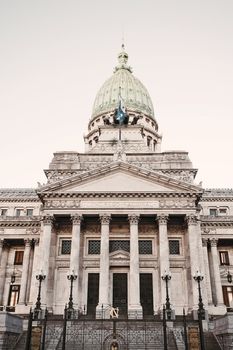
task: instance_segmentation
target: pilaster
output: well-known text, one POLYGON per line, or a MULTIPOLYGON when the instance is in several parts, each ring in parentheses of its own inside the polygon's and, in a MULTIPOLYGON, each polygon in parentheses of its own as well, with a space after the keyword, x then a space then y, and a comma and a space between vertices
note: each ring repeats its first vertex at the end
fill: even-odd
POLYGON ((73 283, 75 283, 73 291, 73 298, 74 304, 79 304, 78 303, 79 293, 79 282, 78 284, 79 276, 79 271, 80 247, 80 240, 81 226, 82 216, 78 214, 74 214, 76 215, 71 216, 72 224, 73 222, 72 231, 72 242, 71 246, 70 265, 70 272, 73 271, 77 274, 77 281, 73 283))

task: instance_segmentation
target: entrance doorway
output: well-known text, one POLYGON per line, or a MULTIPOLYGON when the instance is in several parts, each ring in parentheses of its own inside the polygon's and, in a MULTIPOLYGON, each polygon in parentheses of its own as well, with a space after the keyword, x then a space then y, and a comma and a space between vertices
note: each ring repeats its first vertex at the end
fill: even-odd
POLYGON ((123 318, 127 316, 128 304, 127 299, 128 301, 127 282, 127 273, 113 273, 113 307, 118 307, 119 309, 119 318, 123 318))
POLYGON ((98 303, 99 299, 99 274, 97 273, 89 273, 88 276, 88 290, 87 309, 87 315, 91 317, 95 318, 96 311, 96 307, 98 303))
POLYGON ((140 273, 140 300, 143 311, 143 317, 149 317, 153 316, 153 293, 152 274, 150 273, 140 273))

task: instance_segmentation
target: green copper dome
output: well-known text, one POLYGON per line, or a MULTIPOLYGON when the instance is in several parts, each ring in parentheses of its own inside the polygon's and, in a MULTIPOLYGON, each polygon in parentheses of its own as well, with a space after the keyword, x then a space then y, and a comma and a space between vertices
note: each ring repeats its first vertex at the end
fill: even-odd
POLYGON ((126 109, 132 111, 142 113, 151 117, 154 118, 153 105, 151 99, 147 90, 144 86, 132 73, 131 67, 127 65, 128 58, 128 54, 124 50, 124 46, 122 46, 122 52, 118 56, 118 61, 119 63, 115 69, 113 74, 102 86, 98 92, 95 99, 92 114, 92 118, 102 114, 110 112, 114 110, 118 107, 119 99, 119 91, 124 101, 126 109))

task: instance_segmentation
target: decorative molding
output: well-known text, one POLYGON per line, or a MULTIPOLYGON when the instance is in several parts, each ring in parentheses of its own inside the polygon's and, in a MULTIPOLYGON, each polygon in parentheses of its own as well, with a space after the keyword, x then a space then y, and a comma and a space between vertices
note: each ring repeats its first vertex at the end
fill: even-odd
POLYGON ((161 225, 167 225, 168 219, 169 218, 167 214, 162 213, 158 215, 157 216, 157 220, 160 226, 161 225))
POLYGON ((39 228, 30 228, 26 229, 26 234, 30 235, 37 234, 41 231, 40 230, 39 228))
POLYGON ((130 225, 138 225, 139 219, 140 221, 140 216, 137 214, 130 214, 129 216, 128 214, 128 219, 130 223, 130 225))
POLYGON ((100 216, 101 225, 109 225, 111 219, 111 215, 106 213, 101 215, 100 216))
POLYGON ((195 208, 195 199, 186 199, 174 200, 168 199, 166 200, 160 200, 159 203, 159 207, 164 208, 195 208))
POLYGON ((71 209, 75 209, 80 207, 80 200, 64 200, 66 199, 60 200, 56 200, 56 199, 54 200, 49 200, 45 201, 44 208, 47 209, 66 209, 64 208, 71 209))
POLYGON ((92 209, 101 208, 126 209, 124 208, 131 209, 141 209, 145 208, 154 209, 159 208, 159 202, 157 201, 150 201, 152 202, 146 201, 109 201, 104 200, 100 201, 83 201, 79 204, 81 209, 85 209, 89 208, 92 209))

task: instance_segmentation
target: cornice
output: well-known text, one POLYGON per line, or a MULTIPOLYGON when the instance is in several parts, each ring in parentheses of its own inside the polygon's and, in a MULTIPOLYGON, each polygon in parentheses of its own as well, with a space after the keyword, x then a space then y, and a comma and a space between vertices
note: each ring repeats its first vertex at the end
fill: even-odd
POLYGON ((26 217, 15 217, 10 216, 6 217, 0 217, 0 227, 40 227, 41 225, 41 216, 26 217))

